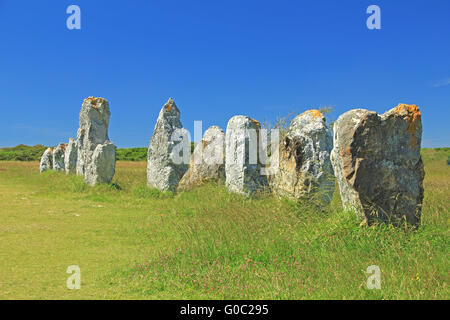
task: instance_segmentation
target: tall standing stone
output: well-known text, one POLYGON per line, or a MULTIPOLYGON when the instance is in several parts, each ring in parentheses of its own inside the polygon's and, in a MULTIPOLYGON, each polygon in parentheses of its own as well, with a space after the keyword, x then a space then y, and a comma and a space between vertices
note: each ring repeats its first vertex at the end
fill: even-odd
POLYGON ((53 157, 52 152, 53 152, 52 148, 47 148, 49 149, 46 149, 41 158, 40 163, 40 173, 42 173, 46 171, 54 169, 53 168, 53 157))
POLYGON ((90 97, 84 100, 80 114, 79 122, 80 126, 77 136, 77 161, 76 170, 77 174, 84 176, 86 182, 90 185, 94 185, 98 183, 111 183, 115 172, 116 155, 114 146, 110 141, 108 135, 108 131, 110 116, 109 102, 106 99, 93 97, 90 97))
POLYGON ((249 196, 259 191, 264 191, 267 187, 267 179, 263 172, 264 170, 258 158, 260 138, 259 140, 259 132, 261 126, 259 122, 246 116, 237 115, 231 118, 228 123, 226 131, 225 141, 226 141, 225 163, 226 185, 229 191, 249 196))
POLYGON ((225 134, 223 130, 216 126, 211 126, 205 133, 201 141, 197 144, 191 157, 188 171, 184 175, 179 184, 178 189, 187 189, 191 187, 207 181, 224 180, 225 178, 225 134))
POLYGON ((362 109, 357 109, 349 111, 340 116, 334 126, 334 147, 331 154, 331 158, 339 185, 344 209, 355 211, 364 222, 370 224, 377 221, 383 221, 397 225, 404 221, 412 225, 418 225, 420 221, 423 196, 423 188, 424 170, 420 152, 422 129, 420 109, 415 105, 401 104, 380 116, 375 112, 362 109))
POLYGON ((169 190, 175 191, 181 179, 187 170, 189 165, 190 149, 187 132, 183 127, 180 120, 180 111, 171 97, 160 111, 148 149, 147 178, 147 183, 149 187, 153 187, 163 191, 169 190))
POLYGON ((83 153, 84 151, 84 144, 85 130, 80 128, 79 127, 77 134, 76 144, 77 152, 76 173, 77 175, 82 176, 84 177, 85 171, 85 166, 83 153))
POLYGON ((280 144, 279 153, 279 168, 276 174, 269 177, 271 188, 274 194, 296 201, 300 199, 306 199, 320 205, 325 205, 329 204, 332 198, 335 184, 334 174, 330 159, 330 155, 333 145, 332 135, 326 123, 325 117, 317 110, 309 110, 295 117, 289 127, 286 134, 280 144))
POLYGON ((65 165, 64 161, 65 151, 66 145, 62 143, 56 147, 53 151, 53 169, 56 171, 65 171, 65 165))
POLYGON ((70 138, 67 146, 65 150, 65 154, 64 158, 65 168, 66 174, 75 174, 76 172, 77 160, 77 156, 78 152, 77 149, 77 145, 73 138, 70 138))

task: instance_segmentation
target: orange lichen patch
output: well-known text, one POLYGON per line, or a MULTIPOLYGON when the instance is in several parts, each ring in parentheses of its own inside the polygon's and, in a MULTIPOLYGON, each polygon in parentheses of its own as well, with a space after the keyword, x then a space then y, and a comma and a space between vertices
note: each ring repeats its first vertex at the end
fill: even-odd
POLYGON ((404 116, 408 122, 407 127, 407 132, 411 134, 411 139, 409 143, 412 148, 417 147, 418 143, 416 137, 417 129, 421 121, 421 114, 420 110, 417 105, 400 104, 394 108, 394 112, 400 116, 404 116))
POLYGON ((308 110, 304 112, 306 113, 310 113, 313 117, 312 121, 313 121, 318 117, 323 118, 323 117, 322 113, 319 110, 313 109, 312 110, 308 110))
POLYGON ((170 112, 171 112, 171 111, 173 107, 172 103, 171 105, 170 103, 167 107, 167 111, 170 112))
POLYGON ((71 137, 70 139, 69 137, 69 141, 71 141, 71 142, 75 140, 71 137))
POLYGON ((258 127, 260 127, 260 122, 254 119, 250 118, 250 119, 253 123, 257 124, 258 127))
POLYGON ((65 153, 66 145, 65 144, 60 144, 59 146, 63 153, 64 151, 65 153))
POLYGON ((202 141, 202 145, 203 149, 207 147, 209 143, 207 141, 203 140, 202 141))
POLYGON ((104 102, 104 100, 103 98, 89 97, 83 101, 85 102, 83 103, 89 103, 91 104, 93 108, 97 109, 100 107, 97 105, 101 104, 100 105, 104 102))
POLYGON ((48 148, 47 150, 48 154, 52 154, 53 153, 53 149, 52 148, 48 148))

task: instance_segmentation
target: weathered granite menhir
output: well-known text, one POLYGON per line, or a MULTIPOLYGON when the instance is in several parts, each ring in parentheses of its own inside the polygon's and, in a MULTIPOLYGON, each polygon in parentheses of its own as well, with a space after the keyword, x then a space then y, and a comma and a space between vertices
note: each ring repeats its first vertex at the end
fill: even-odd
POLYGON ((65 149, 64 161, 66 174, 76 174, 77 156, 78 152, 77 148, 77 144, 75 140, 72 138, 70 138, 66 148, 65 149))
POLYGON ((40 173, 42 173, 46 171, 54 169, 53 168, 53 157, 52 152, 53 154, 53 149, 51 148, 47 148, 43 154, 40 161, 40 173))
POLYGON ((227 126, 225 140, 225 165, 226 185, 229 191, 247 196, 253 195, 258 192, 264 192, 268 190, 267 176, 263 173, 264 167, 259 156, 260 142, 260 132, 261 126, 258 121, 246 116, 238 115, 230 119, 227 126))
POLYGON ((84 176, 85 182, 91 186, 102 183, 111 183, 115 172, 116 156, 116 148, 109 139, 108 135, 108 131, 110 116, 109 102, 104 98, 88 97, 83 103, 79 118, 79 123, 80 127, 78 131, 76 146, 77 159, 76 166, 76 174, 84 176))
POLYGON ((66 144, 60 143, 53 151, 53 170, 56 171, 65 171, 65 162, 64 160, 66 144))
POLYGON ((189 168, 180 181, 178 186, 178 190, 185 190, 203 183, 207 181, 225 181, 225 134, 223 130, 216 126, 211 126, 205 133, 201 141, 196 146, 190 160, 189 168))
POLYGON ((272 191, 275 195, 288 198, 295 201, 301 200, 308 200, 320 206, 330 204, 333 195, 335 184, 335 180, 330 158, 330 153, 333 146, 333 142, 331 132, 326 123, 326 119, 319 110, 308 110, 293 119, 283 139, 277 152, 279 152, 279 169, 277 173, 268 177, 272 191))
POLYGON ((363 109, 357 109, 349 111, 340 116, 334 125, 334 147, 331 154, 331 159, 340 189, 341 198, 345 209, 355 211, 364 223, 370 224, 381 221, 398 225, 404 222, 414 225, 420 224, 423 195, 424 168, 420 153, 422 129, 420 109, 415 105, 400 104, 382 115, 363 109))
POLYGON ((175 192, 179 182, 188 169, 190 156, 190 143, 188 133, 183 127, 180 120, 180 111, 171 97, 160 111, 148 149, 147 176, 147 182, 148 186, 164 191, 169 190, 175 192))

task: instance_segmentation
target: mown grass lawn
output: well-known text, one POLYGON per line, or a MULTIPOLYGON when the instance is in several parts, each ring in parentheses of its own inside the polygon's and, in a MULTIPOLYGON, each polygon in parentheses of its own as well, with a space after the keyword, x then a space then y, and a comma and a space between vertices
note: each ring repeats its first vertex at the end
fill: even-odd
POLYGON ((318 299, 449 299, 449 227, 450 167, 446 163, 449 151, 423 150, 426 166, 425 191, 422 225, 418 230, 394 229, 387 226, 361 227, 352 214, 343 212, 337 191, 329 208, 320 211, 307 204, 298 204, 265 196, 249 199, 228 193, 223 186, 210 184, 179 194, 162 193, 145 188, 146 162, 118 162, 114 184, 88 188, 79 177, 49 172, 40 176, 37 162, 0 162, 0 298, 7 299, 318 299), (371 265, 378 265, 381 270, 381 290, 367 290, 365 269, 371 265), (81 268, 81 290, 66 289, 67 269, 72 264, 81 268))

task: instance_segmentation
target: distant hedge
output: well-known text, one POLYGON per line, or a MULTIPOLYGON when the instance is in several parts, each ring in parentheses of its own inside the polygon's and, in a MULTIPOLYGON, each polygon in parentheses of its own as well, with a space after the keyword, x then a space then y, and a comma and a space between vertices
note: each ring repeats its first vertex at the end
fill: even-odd
MULTIPOLYGON (((41 156, 48 147, 42 145, 28 146, 22 144, 15 147, 7 148, 0 148, 0 161, 40 161, 41 156)), ((116 157, 118 161, 147 161, 147 148, 128 148, 124 149, 117 149, 116 157)), ((194 144, 195 143, 191 143, 191 152, 193 152, 194 144)))
POLYGON ((147 159, 147 148, 130 148, 126 149, 117 149, 116 154, 116 159, 119 161, 146 161, 147 159))
POLYGON ((0 148, 0 161, 35 161, 40 159, 43 153, 46 149, 48 148, 42 145, 28 146, 22 144, 15 147, 7 148, 0 148))

